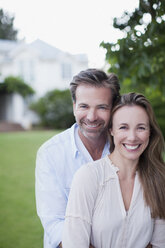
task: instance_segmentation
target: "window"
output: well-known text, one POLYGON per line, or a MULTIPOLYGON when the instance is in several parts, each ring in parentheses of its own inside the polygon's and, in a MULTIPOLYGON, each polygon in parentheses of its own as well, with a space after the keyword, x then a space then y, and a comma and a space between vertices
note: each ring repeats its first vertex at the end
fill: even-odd
POLYGON ((72 70, 71 65, 67 63, 63 63, 62 66, 62 78, 65 79, 71 79, 72 75, 72 70))

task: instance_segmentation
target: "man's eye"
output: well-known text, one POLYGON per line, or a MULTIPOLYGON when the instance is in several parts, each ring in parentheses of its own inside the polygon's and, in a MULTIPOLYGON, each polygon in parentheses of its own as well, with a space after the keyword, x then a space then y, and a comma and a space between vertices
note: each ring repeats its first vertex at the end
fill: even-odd
POLYGON ((98 106, 98 108, 103 110, 107 110, 110 109, 106 106, 98 106))
POLYGON ((86 105, 82 105, 78 107, 85 109, 83 108, 87 108, 87 106, 86 105))

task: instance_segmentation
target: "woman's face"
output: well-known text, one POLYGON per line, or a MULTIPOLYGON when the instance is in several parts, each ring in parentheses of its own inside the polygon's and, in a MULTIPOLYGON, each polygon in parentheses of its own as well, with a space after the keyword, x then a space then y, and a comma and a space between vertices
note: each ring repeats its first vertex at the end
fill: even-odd
POLYGON ((115 147, 114 152, 117 152, 118 156, 122 159, 126 159, 136 161, 138 161, 140 156, 146 148, 148 146, 150 133, 149 120, 148 116, 144 108, 134 105, 136 106, 124 106, 119 109, 114 113, 112 123, 111 135, 113 136, 114 140, 115 147))

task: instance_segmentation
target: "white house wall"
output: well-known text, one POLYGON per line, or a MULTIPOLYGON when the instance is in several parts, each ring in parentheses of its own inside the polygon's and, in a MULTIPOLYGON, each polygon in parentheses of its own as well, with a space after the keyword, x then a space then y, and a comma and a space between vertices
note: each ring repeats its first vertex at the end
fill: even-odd
POLYGON ((33 120, 33 124, 38 123, 39 119, 38 119, 37 115, 28 109, 28 103, 26 98, 26 100, 20 95, 15 93, 13 94, 6 95, 5 104, 6 102, 6 115, 4 119, 5 121, 9 122, 18 123, 22 125, 25 129, 27 129, 31 128, 32 123, 31 120, 33 120))
POLYGON ((36 54, 32 51, 29 49, 21 51, 16 55, 14 57, 15 75, 22 77, 25 81, 25 82, 31 86, 33 85, 33 81, 35 81, 35 67, 38 59, 36 54))
POLYGON ((57 62, 55 61, 50 61, 38 60, 36 65, 35 72, 35 80, 32 86, 35 90, 38 97, 41 96, 42 96, 47 92, 56 88, 59 88, 59 83, 61 80, 59 76, 59 66, 57 62))
POLYGON ((9 122, 17 122, 19 123, 24 116, 24 101, 22 97, 18 94, 5 94, 0 97, 0 116, 1 120, 3 120, 9 122))
POLYGON ((80 70, 80 68, 83 69, 86 69, 86 66, 82 67, 84 66, 77 66, 75 65, 76 63, 72 61, 66 62, 71 64, 72 71, 72 75, 68 78, 62 78, 62 63, 64 62, 58 61, 52 61, 38 60, 36 64, 35 65, 35 74, 34 76, 35 78, 31 84, 31 85, 34 89, 35 90, 38 97, 41 96, 42 96, 47 92, 51 90, 57 89, 61 89, 62 90, 68 88, 73 75, 77 74, 80 70))
POLYGON ((35 90, 38 97, 43 96, 47 92, 54 89, 64 89, 69 88, 69 84, 73 76, 79 72, 79 71, 87 68, 87 62, 82 63, 78 61, 72 56, 66 53, 62 53, 57 59, 44 59, 40 58, 38 54, 33 50, 28 47, 23 49, 13 56, 7 63, 5 61, 1 67, 0 72, 5 77, 12 75, 14 76, 18 76, 22 77, 25 81, 27 83, 35 90), (63 64, 70 65, 71 69, 71 74, 69 77, 65 78, 62 77, 62 68, 63 64))

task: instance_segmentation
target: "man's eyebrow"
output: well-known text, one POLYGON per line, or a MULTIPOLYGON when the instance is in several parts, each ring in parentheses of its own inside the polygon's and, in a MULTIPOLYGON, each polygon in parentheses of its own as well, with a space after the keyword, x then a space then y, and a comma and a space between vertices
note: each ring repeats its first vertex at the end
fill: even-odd
POLYGON ((79 103, 77 104, 79 105, 89 105, 86 103, 81 102, 79 103))

